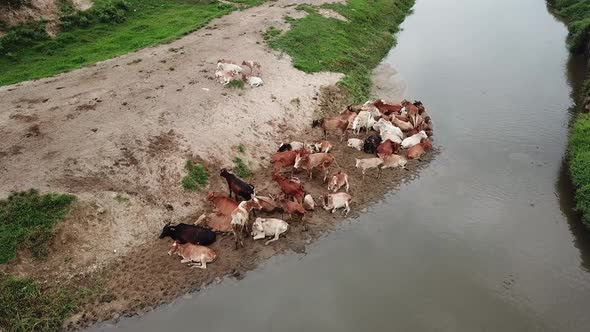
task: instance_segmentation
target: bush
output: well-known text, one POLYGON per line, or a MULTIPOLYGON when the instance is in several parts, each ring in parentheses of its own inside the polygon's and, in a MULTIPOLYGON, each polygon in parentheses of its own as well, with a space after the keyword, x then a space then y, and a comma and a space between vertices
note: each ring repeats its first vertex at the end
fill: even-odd
POLYGON ((68 15, 65 15, 60 18, 60 28, 64 31, 70 31, 77 27, 88 27, 97 22, 106 23, 121 23, 125 21, 129 12, 131 11, 131 4, 124 0, 115 0, 117 1, 108 2, 92 8, 86 11, 80 11, 74 12, 68 15))
POLYGON ((35 258, 42 258, 47 255, 48 245, 51 238, 51 233, 53 225, 64 218, 76 197, 69 195, 51 194, 41 195, 35 190, 12 194, 5 200, 0 200, 0 264, 9 262, 16 257, 16 252, 19 246, 30 249, 35 258))
POLYGON ((51 290, 42 289, 38 284, 29 279, 24 279, 5 276, 0 276, 0 329, 6 329, 6 331, 41 331, 45 332, 60 331, 65 318, 75 310, 76 304, 70 293, 63 289, 51 290))
POLYGON ((182 180, 182 185, 185 190, 197 191, 207 184, 208 180, 208 175, 206 170, 204 166, 200 163, 194 164, 191 160, 187 160, 185 165, 185 169, 188 173, 182 180))
POLYGON ((5 55, 15 51, 23 47, 31 45, 38 41, 47 40, 49 37, 45 29, 46 22, 42 21, 37 21, 15 27, 9 30, 6 35, 0 38, 0 55, 5 55))

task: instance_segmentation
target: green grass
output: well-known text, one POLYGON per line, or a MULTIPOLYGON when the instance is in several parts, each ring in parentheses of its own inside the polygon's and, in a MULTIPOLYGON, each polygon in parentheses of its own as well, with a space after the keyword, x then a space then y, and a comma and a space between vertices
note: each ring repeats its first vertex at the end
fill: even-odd
POLYGON ((233 79, 235 80, 231 80, 227 85, 224 86, 227 88, 240 89, 244 89, 244 82, 240 79, 233 79))
POLYGON ((247 178, 251 176, 252 174, 251 170, 249 168, 241 158, 237 157, 235 157, 233 161, 234 163, 233 172, 238 176, 241 178, 247 178))
MULTIPOLYGON (((590 227, 590 114, 579 113, 575 118, 570 133, 568 145, 568 164, 570 173, 575 190, 576 208, 582 217, 582 221, 590 227)), ((567 20, 569 30, 568 41, 568 45, 571 51, 577 53, 583 53, 590 41, 590 1, 586 0, 550 0, 549 2, 556 14, 567 20)), ((590 96, 590 80, 587 78, 581 96, 577 96, 580 101, 584 100, 586 96, 590 96)))
POLYGON ((302 19, 295 20, 289 19, 292 29, 270 40, 269 45, 273 48, 284 51, 292 57, 295 67, 309 73, 324 71, 342 72, 346 75, 339 84, 346 89, 350 102, 364 102, 370 95, 372 83, 370 78, 372 69, 376 67, 395 43, 394 33, 398 31, 400 24, 409 13, 415 0, 348 0, 346 4, 330 4, 323 6, 332 9, 347 18, 349 22, 324 17, 318 14, 314 7, 307 5, 297 7, 310 13, 302 19))
POLYGON ((581 213, 583 222, 590 226, 590 114, 579 114, 575 120, 573 127, 570 134, 570 139, 568 147, 568 157, 570 174, 576 191, 576 208, 581 213))
POLYGON ((273 26, 270 26, 262 35, 264 40, 268 42, 273 40, 281 34, 282 30, 279 29, 273 26))
POLYGON ((243 154, 244 152, 245 154, 246 148, 243 144, 239 144, 237 147, 238 151, 243 154))
POLYGON ((185 165, 185 170, 187 171, 187 175, 183 177, 182 181, 182 185, 185 190, 197 191, 207 184, 208 180, 208 174, 204 166, 199 163, 195 163, 188 159, 185 165))
POLYGON ((4 328, 7 332, 34 331, 45 332, 60 331, 63 321, 76 309, 76 304, 70 293, 64 289, 42 289, 42 287, 30 279, 24 279, 6 276, 0 276, 0 330, 4 328))
POLYGON ((550 0, 550 2, 557 14, 567 20, 569 30, 568 41, 568 45, 572 51, 578 53, 583 52, 590 39, 590 1, 586 0, 550 0))
POLYGON ((35 189, 30 191, 17 193, 13 194, 4 200, 0 200, 0 264, 9 262, 15 258, 18 247, 29 248, 35 258, 44 258, 47 254, 48 247, 51 237, 53 225, 63 219, 69 210, 72 203, 76 198, 71 195, 50 194, 40 195, 35 189))
MULTIPOLYGON (((50 76, 124 54, 159 43, 168 42, 202 27, 212 19, 227 14, 236 8, 232 6, 207 0, 125 0, 125 4, 112 10, 97 12, 97 21, 86 23, 85 18, 79 18, 66 20, 73 23, 55 39, 46 39, 36 30, 28 29, 26 36, 30 36, 23 45, 17 43, 18 48, 11 47, 8 54, 0 55, 0 86, 27 80, 50 76), (128 12, 119 7, 129 6, 128 12)), ((95 2, 96 9, 107 5, 109 0, 99 0, 95 2)), ((21 38, 13 34, 11 38, 21 38)))

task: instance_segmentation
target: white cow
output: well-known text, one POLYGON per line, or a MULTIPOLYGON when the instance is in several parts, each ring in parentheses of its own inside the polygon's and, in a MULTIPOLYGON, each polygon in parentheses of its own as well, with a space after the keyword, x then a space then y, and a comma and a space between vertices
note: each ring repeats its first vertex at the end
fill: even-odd
POLYGON ((352 197, 349 193, 339 192, 341 193, 326 194, 322 196, 322 201, 324 209, 328 211, 331 210, 331 213, 334 213, 337 209, 341 208, 345 208, 345 217, 350 211, 350 204, 352 197))
POLYGON ((235 73, 236 74, 242 73, 243 71, 242 67, 236 64, 230 63, 218 62, 217 65, 217 69, 223 71, 230 71, 235 73))
POLYGON ((359 159, 355 158, 356 163, 354 167, 358 168, 362 170, 362 180, 364 181, 366 171, 369 169, 373 168, 377 168, 378 170, 378 178, 381 174, 381 170, 380 166, 383 162, 383 160, 379 158, 375 157, 371 158, 369 158, 359 159))
POLYGON ((349 138, 347 142, 347 146, 358 150, 361 151, 364 144, 364 141, 360 139, 356 138, 349 138))
POLYGON ((248 84, 252 87, 259 87, 263 85, 263 81, 260 77, 254 76, 249 76, 248 80, 248 84))
POLYGON ((254 222, 252 226, 252 230, 251 234, 254 240, 262 239, 268 236, 274 236, 273 239, 266 241, 265 244, 266 245, 279 239, 280 234, 285 233, 288 229, 288 223, 283 220, 274 218, 257 218, 254 222))
POLYGON ((401 144, 402 147, 407 149, 415 145, 419 144, 422 139, 428 137, 426 133, 423 130, 418 133, 404 139, 401 144))
POLYGON ((355 118, 352 125, 352 130, 357 134, 359 134, 362 128, 366 128, 366 132, 368 133, 369 129, 372 128, 375 123, 375 121, 371 112, 367 111, 360 111, 356 117, 355 118))

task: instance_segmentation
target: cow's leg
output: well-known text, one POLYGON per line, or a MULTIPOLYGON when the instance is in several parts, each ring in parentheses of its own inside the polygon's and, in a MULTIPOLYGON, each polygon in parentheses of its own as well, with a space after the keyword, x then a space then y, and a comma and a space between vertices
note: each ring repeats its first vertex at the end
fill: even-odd
MULTIPOLYGON (((228 181, 228 183, 229 197, 232 198, 232 194, 231 185, 229 183, 228 181)), ((236 199, 237 201, 237 196, 236 199)))
POLYGON ((240 244, 242 248, 244 247, 243 238, 242 236, 244 231, 244 225, 241 225, 240 228, 240 233, 239 238, 240 244))
POLYGON ((206 265, 206 259, 204 254, 203 253, 200 257, 200 263, 201 263, 200 267, 201 269, 205 269, 207 268, 206 265))
POLYGON ((346 192, 349 192, 349 187, 350 189, 349 183, 347 178, 345 181, 346 188, 346 192))
POLYGON ((350 211, 349 202, 347 202, 349 201, 345 202, 345 212, 344 216, 346 217, 347 215, 350 211))
POLYGON ((182 259, 181 262, 183 264, 192 262, 192 260, 190 259, 182 259))
POLYGON ((311 181, 313 177, 313 168, 312 168, 308 170, 309 180, 311 181))
POLYGON ((277 227, 275 230, 275 233, 274 238, 265 242, 265 245, 269 245, 268 244, 275 241, 279 239, 279 234, 280 236, 279 231, 277 227))
POLYGON ((238 248, 238 236, 236 230, 235 231, 236 226, 232 225, 232 232, 234 237, 235 245, 235 250, 239 249, 238 248))
POLYGON ((334 207, 331 212, 331 213, 335 213, 336 209, 335 207, 334 207))

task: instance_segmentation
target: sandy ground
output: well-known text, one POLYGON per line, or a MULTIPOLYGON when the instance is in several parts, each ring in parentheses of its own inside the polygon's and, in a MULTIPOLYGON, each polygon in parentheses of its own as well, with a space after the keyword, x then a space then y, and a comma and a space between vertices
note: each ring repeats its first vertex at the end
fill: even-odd
MULTIPOLYGON (((333 86, 342 76, 335 73, 306 74, 293 68, 289 56, 267 49, 260 34, 270 26, 288 28, 283 16, 299 17, 304 14, 293 9, 298 2, 320 4, 325 1, 304 1, 280 0, 263 6, 236 12, 211 22, 208 26, 173 43, 150 48, 55 77, 0 88, 0 198, 12 192, 36 187, 44 192, 67 192, 77 194, 78 201, 66 221, 57 227, 51 255, 46 262, 33 262, 26 253, 20 253, 17 264, 0 267, 5 272, 34 278, 50 284, 101 284, 102 293, 82 305, 82 312, 69 320, 69 328, 79 328, 98 321, 117 318, 121 315, 142 312, 227 275, 238 277, 262 260, 285 250, 303 251, 307 243, 332 227, 340 217, 321 211, 314 214, 309 232, 303 232, 296 221, 287 237, 268 247, 248 240, 245 250, 234 251, 231 237, 222 237, 212 246, 221 256, 207 271, 190 270, 165 254, 170 241, 156 239, 166 221, 192 223, 204 210, 203 194, 210 190, 225 192, 226 186, 217 175, 221 166, 232 166, 231 160, 238 155, 242 156, 256 173, 251 181, 261 193, 277 192, 279 188, 270 180, 269 157, 280 141, 320 139, 320 131, 311 131, 310 124, 315 112, 336 112, 344 103, 342 93, 333 86), (260 88, 228 89, 213 81, 216 61, 221 58, 258 61, 262 66, 264 86, 260 88), (184 192, 180 184, 186 159, 203 162, 211 174, 210 184, 200 193, 184 192), (244 156, 236 150, 239 143, 247 148, 244 156)), ((360 185, 353 158, 364 154, 337 144, 334 152, 341 167, 351 174, 356 213, 400 182, 411 178, 423 163, 412 162, 407 170, 387 171, 378 183, 369 178, 370 187, 360 185)), ((385 85, 393 69, 377 69, 375 94, 391 99, 399 99, 404 89, 385 85)), ((316 179, 305 187, 315 196, 324 192, 324 184, 316 179)))

